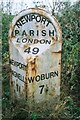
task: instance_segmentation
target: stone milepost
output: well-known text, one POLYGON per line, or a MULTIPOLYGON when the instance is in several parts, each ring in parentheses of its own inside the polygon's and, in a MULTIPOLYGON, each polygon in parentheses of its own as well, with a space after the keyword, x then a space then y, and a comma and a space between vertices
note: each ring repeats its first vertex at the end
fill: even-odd
POLYGON ((34 105, 36 109, 38 107, 40 108, 44 107, 42 108, 50 107, 52 103, 53 104, 56 99, 60 94, 60 89, 61 69, 61 56, 62 42, 60 26, 55 17, 51 16, 50 14, 45 11, 41 9, 31 8, 33 9, 22 10, 24 11, 20 12, 17 16, 15 16, 11 24, 9 32, 9 49, 10 55, 11 75, 10 81, 11 89, 11 93, 12 99, 22 99, 26 100, 28 104, 31 109, 32 109, 34 105))

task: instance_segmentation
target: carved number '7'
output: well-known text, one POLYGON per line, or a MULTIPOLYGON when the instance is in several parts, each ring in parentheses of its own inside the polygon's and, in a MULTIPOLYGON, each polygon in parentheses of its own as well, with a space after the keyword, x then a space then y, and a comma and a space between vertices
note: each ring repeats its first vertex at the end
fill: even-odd
POLYGON ((41 88, 40 93, 41 94, 42 94, 44 86, 45 85, 42 85, 38 87, 41 88))

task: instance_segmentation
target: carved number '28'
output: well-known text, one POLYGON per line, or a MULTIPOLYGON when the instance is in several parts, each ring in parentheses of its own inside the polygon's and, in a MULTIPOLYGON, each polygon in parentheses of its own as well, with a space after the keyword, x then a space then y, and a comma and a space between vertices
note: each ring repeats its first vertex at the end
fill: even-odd
POLYGON ((39 52, 39 48, 35 47, 31 50, 31 47, 29 47, 23 51, 27 53, 30 54, 28 53, 37 54, 39 52))

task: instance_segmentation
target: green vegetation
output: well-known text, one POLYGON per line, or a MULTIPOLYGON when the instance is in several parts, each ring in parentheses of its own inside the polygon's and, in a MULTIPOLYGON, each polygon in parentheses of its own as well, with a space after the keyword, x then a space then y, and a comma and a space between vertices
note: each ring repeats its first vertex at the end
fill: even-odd
POLYGON ((8 37, 9 27, 10 23, 12 20, 13 16, 11 15, 3 14, 2 17, 2 55, 3 63, 5 64, 7 61, 9 57, 9 50, 8 37))
MULTIPOLYGON (((77 100, 77 104, 80 104, 80 93, 79 95, 80 87, 79 88, 80 80, 79 82, 80 76, 79 72, 80 68, 80 62, 79 58, 80 52, 79 54, 80 48, 80 29, 79 25, 80 23, 79 18, 80 18, 79 14, 80 10, 80 2, 75 5, 64 9, 66 10, 62 11, 62 16, 60 17, 58 17, 58 19, 62 28, 63 38, 63 42, 62 59, 62 84, 66 85, 65 86, 67 91, 66 90, 67 95, 72 95, 74 100, 75 100, 75 103, 77 100)), ((65 88, 61 88, 64 90, 65 88)))
POLYGON ((66 6, 64 10, 62 10, 61 14, 60 14, 56 16, 59 22, 62 29, 62 37, 63 42, 62 55, 62 71, 61 90, 61 97, 60 101, 56 106, 54 111, 45 111, 44 114, 40 115, 39 113, 29 112, 28 113, 28 109, 26 103, 22 101, 20 103, 17 101, 13 103, 12 101, 11 103, 10 97, 9 74, 10 69, 8 64, 7 63, 8 59, 9 60, 8 36, 9 24, 12 20, 13 16, 5 14, 3 14, 2 23, 2 49, 3 67, 3 81, 2 79, 3 85, 3 107, 3 119, 1 120, 79 120, 80 118, 80 40, 79 42, 80 38, 80 19, 79 21, 80 15, 79 16, 80 10, 80 2, 78 2, 78 3, 72 6, 66 6))

